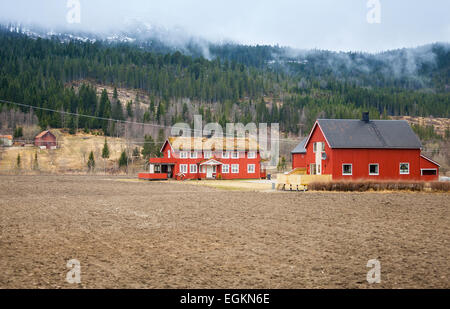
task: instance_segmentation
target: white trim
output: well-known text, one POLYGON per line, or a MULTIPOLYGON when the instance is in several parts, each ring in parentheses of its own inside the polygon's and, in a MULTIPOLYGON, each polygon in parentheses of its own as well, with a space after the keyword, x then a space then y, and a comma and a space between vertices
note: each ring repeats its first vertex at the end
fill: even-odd
POLYGON ((212 151, 204 151, 203 155, 204 159, 210 159, 214 156, 213 155, 212 151))
POLYGON ((187 174, 188 172, 188 165, 186 164, 180 164, 180 173, 187 174))
POLYGON ((353 176, 353 164, 349 163, 343 163, 342 166, 342 176, 353 176), (350 165, 351 167, 351 173, 349 174, 344 174, 344 166, 346 165, 350 165))
POLYGON ((228 164, 223 164, 222 167, 222 174, 229 174, 230 170, 230 165, 228 164), (224 168, 226 167, 226 172, 224 168))
POLYGON ((248 164, 247 167, 247 173, 250 174, 255 174, 256 172, 256 165, 254 164, 248 164), (253 171, 250 171, 250 167, 253 167, 253 171))
POLYGON ((232 164, 231 167, 231 173, 234 174, 239 174, 239 170, 240 168, 239 164, 232 164), (234 168, 237 167, 237 171, 234 171, 234 168))
POLYGON ((379 163, 370 163, 369 166, 369 176, 379 176, 380 174, 380 170, 379 163), (376 165, 377 167, 377 171, 379 172, 375 173, 371 173, 370 171, 370 168, 372 165, 376 165))
POLYGON ((439 167, 441 167, 440 164, 439 164, 431 159, 423 155, 421 155, 421 157, 430 162, 438 166, 439 167))
POLYGON ((188 159, 189 157, 189 155, 187 151, 180 151, 180 153, 179 158, 182 159, 188 159))
POLYGON ((247 158, 250 159, 256 159, 257 157, 257 153, 254 151, 249 151, 247 154, 247 158), (251 157, 250 154, 253 154, 251 157))
POLYGON ((224 164, 216 160, 212 159, 209 160, 200 164, 201 165, 221 165, 224 164))
POLYGON ((399 163, 399 171, 400 175, 410 175, 410 163, 406 162, 402 162, 404 163, 399 163), (403 164, 407 164, 408 166, 408 170, 407 174, 406 172, 402 172, 401 168, 401 164, 402 166, 403 164))
POLYGON ((438 169, 434 168, 435 169, 431 168, 423 168, 425 169, 421 169, 421 176, 438 176, 438 169), (432 171, 432 170, 436 172, 436 175, 423 175, 423 171, 432 171))
POLYGON ((308 137, 306 142, 305 143, 304 148, 306 149, 308 145, 314 131, 317 125, 319 127, 321 131, 323 136, 324 136, 325 140, 329 147, 330 148, 332 148, 329 142, 328 141, 326 136, 321 128, 319 123, 317 119, 311 131, 309 136, 308 137))

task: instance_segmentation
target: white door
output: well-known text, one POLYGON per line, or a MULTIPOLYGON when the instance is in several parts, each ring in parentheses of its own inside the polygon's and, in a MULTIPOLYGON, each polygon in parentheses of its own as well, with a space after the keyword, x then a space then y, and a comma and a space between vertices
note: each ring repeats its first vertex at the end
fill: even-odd
POLYGON ((207 178, 213 178, 213 167, 211 166, 207 166, 207 178))

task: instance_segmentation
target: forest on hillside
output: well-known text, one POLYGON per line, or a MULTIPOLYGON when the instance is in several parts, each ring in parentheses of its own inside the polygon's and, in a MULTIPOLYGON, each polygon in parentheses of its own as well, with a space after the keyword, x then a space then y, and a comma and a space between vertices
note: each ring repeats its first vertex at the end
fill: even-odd
MULTIPOLYGON (((41 128, 98 129, 109 135, 118 135, 117 129, 112 122, 105 119, 125 120, 169 126, 180 121, 190 123, 194 114, 201 114, 206 122, 218 122, 222 124, 229 122, 279 122, 282 131, 297 135, 309 131, 316 118, 359 118, 362 111, 369 110, 372 118, 380 119, 400 115, 419 116, 450 117, 450 95, 448 88, 450 58, 448 49, 433 46, 437 59, 435 65, 423 64, 418 71, 419 77, 397 78, 386 76, 382 61, 373 63, 376 74, 368 74, 343 64, 342 70, 331 70, 325 52, 309 55, 306 62, 267 62, 268 51, 262 47, 248 48, 233 48, 225 45, 211 50, 216 56, 212 61, 199 56, 185 55, 180 52, 166 53, 153 52, 131 44, 109 44, 101 42, 78 41, 62 42, 56 38, 50 39, 33 38, 1 29, 0 34, 0 99, 19 103, 37 108, 18 106, 5 103, 0 104, 0 114, 15 110, 21 113, 32 113, 41 128), (99 96, 96 90, 89 82, 78 88, 69 86, 72 81, 92 81, 92 83, 139 90, 146 94, 146 108, 133 109, 132 105, 140 102, 120 102, 115 95, 111 96, 104 90, 99 96), (99 117, 103 119, 79 117, 51 112, 44 109, 99 117)), ((13 131, 16 123, 1 123, 13 131)))

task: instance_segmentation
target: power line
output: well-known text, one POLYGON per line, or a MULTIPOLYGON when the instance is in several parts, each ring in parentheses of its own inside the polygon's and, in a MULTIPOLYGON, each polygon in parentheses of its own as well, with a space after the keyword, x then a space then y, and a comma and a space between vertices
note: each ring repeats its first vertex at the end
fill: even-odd
MULTIPOLYGON (((48 108, 34 106, 26 104, 9 101, 1 99, 0 98, 0 102, 7 104, 18 106, 25 107, 32 109, 40 110, 50 112, 73 116, 83 117, 91 119, 95 119, 99 120, 108 121, 119 123, 129 124, 136 125, 148 126, 161 128, 168 129, 172 128, 172 126, 153 124, 124 120, 115 119, 96 116, 82 114, 64 111, 62 110, 56 110, 48 108)), ((295 140, 283 139, 272 139, 272 141, 276 141, 290 143, 294 143, 298 144, 300 142, 295 140)), ((203 130, 199 130, 191 129, 192 132, 198 132, 203 134, 203 130)), ((224 134, 225 137, 237 137, 233 135, 224 134)))

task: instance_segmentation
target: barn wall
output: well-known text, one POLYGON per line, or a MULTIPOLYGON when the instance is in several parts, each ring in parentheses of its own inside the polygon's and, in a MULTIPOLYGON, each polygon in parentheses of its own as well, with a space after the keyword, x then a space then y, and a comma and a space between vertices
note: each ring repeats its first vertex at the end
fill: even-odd
POLYGON ((421 175, 421 179, 425 181, 438 181, 439 179, 439 166, 428 160, 422 157, 420 157, 420 169, 436 169, 436 174, 435 176, 431 175, 421 175))
POLYGON ((333 163, 334 167, 332 172, 333 180, 358 180, 362 179, 373 180, 398 180, 403 181, 420 180, 420 149, 407 150, 403 149, 398 150, 374 149, 333 149, 333 163), (342 176, 342 165, 348 163, 353 164, 353 176, 342 176), (410 175, 401 175, 399 169, 401 163, 410 163, 410 175), (379 176, 369 176, 369 164, 379 164, 379 176))

